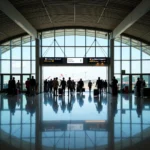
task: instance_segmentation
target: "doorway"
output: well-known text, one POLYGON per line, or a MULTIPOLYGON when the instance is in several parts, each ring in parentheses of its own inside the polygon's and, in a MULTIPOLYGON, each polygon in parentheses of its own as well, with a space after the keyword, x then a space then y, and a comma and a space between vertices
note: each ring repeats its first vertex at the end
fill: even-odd
POLYGON ((68 80, 69 77, 77 83, 77 81, 79 81, 82 77, 82 79, 84 82, 84 87, 87 92, 88 88, 88 81, 91 80, 93 84, 92 89, 96 88, 95 87, 96 80, 97 80, 99 76, 102 80, 107 80, 108 83, 108 67, 104 66, 103 67, 95 66, 43 66, 42 71, 42 86, 43 84, 45 79, 49 80, 54 78, 57 77, 58 77, 58 81, 62 80, 63 76, 65 79, 66 80, 68 80))

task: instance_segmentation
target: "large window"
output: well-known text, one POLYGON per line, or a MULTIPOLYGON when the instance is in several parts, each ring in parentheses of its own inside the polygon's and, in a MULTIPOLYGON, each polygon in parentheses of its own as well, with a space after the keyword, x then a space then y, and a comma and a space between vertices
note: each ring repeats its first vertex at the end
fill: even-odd
POLYGON ((108 57, 108 48, 109 50, 108 41, 108 33, 99 31, 82 29, 63 29, 65 30, 59 29, 61 30, 56 30, 43 32, 41 33, 42 37, 42 56, 45 57, 108 57))
MULTIPOLYGON (((58 29, 56 30, 50 30, 39 33, 41 38, 41 51, 42 57, 109 57, 109 33, 107 32, 95 30, 85 29, 58 29)), ((0 73, 13 73, 17 74, 30 73, 35 76, 35 65, 36 59, 35 52, 36 54, 35 40, 28 36, 24 36, 14 39, 13 39, 0 45, 0 51, 1 49, 0 58, 0 73)), ((114 48, 114 65, 115 63, 114 70, 115 76, 121 77, 121 70, 125 70, 127 73, 142 74, 146 73, 150 73, 150 70, 147 64, 149 64, 150 60, 150 45, 147 44, 129 37, 121 36, 115 39, 114 48)))
MULTIPOLYGON (((148 74, 150 73, 150 69, 149 69, 148 65, 150 61, 150 46, 145 43, 143 43, 139 41, 128 37, 122 36, 121 36, 115 40, 114 47, 114 70, 115 76, 120 77, 121 73, 120 69, 121 70, 126 70, 124 71, 128 74, 148 74)), ((120 80, 120 78, 117 79, 120 80)))
POLYGON ((26 73, 35 75, 35 66, 32 65, 36 65, 35 64, 35 40, 34 40, 29 36, 22 36, 24 37, 17 38, 4 43, 0 45, 1 54, 0 59, 1 59, 0 68, 0 73, 7 74, 22 74, 26 73), (31 65, 32 66, 32 70, 31 67, 31 65))

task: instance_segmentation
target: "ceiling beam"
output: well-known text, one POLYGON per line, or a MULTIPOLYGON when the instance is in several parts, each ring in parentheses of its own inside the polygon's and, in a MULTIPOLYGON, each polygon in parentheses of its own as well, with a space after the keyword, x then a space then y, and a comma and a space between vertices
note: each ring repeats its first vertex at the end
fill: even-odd
POLYGON ((144 0, 138 5, 137 6, 129 15, 128 13, 128 17, 127 15, 124 20, 114 29, 112 33, 112 37, 113 39, 120 35, 122 33, 136 22, 136 21, 150 10, 150 0, 144 0))
POLYGON ((0 0, 0 10, 3 12, 11 19, 19 26, 30 35, 34 38, 37 38, 37 32, 35 28, 30 24, 18 10, 7 0, 0 0))

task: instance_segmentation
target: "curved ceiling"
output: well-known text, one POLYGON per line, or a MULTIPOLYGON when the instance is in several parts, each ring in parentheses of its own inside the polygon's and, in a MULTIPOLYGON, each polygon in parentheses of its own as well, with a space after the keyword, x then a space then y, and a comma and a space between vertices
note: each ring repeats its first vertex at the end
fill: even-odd
MULTIPOLYGON (((124 19, 127 15, 131 13, 131 11, 143 0, 8 0, 25 18, 37 31, 43 30, 48 28, 65 27, 87 27, 98 28, 110 31, 113 31, 124 19)), ((136 37, 136 38, 141 39, 150 43, 150 11, 149 11, 131 26, 126 30, 122 33, 124 34, 136 37)), ((0 10, 0 41, 3 41, 9 38, 25 33, 25 31, 6 15, 0 10)))

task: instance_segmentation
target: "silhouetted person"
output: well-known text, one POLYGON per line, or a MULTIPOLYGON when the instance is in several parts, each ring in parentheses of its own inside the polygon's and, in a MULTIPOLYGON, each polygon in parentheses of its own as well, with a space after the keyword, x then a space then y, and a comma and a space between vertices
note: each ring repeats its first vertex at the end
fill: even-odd
POLYGON ((48 92, 48 83, 47 78, 44 82, 44 92, 48 92))
POLYGON ((32 78, 30 80, 30 93, 31 97, 33 95, 35 95, 36 82, 36 79, 35 81, 34 76, 32 76, 32 78))
POLYGON ((90 79, 88 83, 89 91, 90 92, 91 92, 92 84, 91 80, 90 79))
POLYGON ((68 97, 70 92, 71 96, 72 94, 72 82, 70 76, 67 82, 68 92, 68 97))
POLYGON ((20 93, 21 89, 21 84, 19 80, 18 79, 16 86, 16 87, 19 92, 19 93, 16 94, 19 94, 20 93))
POLYGON ((74 80, 72 80, 72 92, 75 92, 75 85, 76 85, 74 80))
POLYGON ((26 87, 27 90, 26 93, 28 96, 30 93, 30 79, 28 77, 25 83, 26 87))
POLYGON ((96 86, 99 92, 99 94, 101 94, 102 88, 102 81, 99 76, 98 79, 96 82, 96 86))
POLYGON ((105 80, 103 84, 104 92, 107 92, 107 81, 105 80))
POLYGON ((141 83, 140 78, 137 78, 136 87, 137 92, 137 96, 141 96, 141 83))
POLYGON ((114 96, 118 94, 118 88, 117 83, 118 85, 118 79, 117 81, 115 77, 113 77, 111 85, 112 91, 112 95, 114 95, 114 96))
POLYGON ((53 81, 52 78, 49 82, 48 80, 48 87, 50 92, 52 92, 53 85, 53 81))
POLYGON ((64 96, 65 94, 66 82, 64 77, 63 80, 61 82, 62 92, 64 96))
POLYGON ((8 82, 8 95, 11 95, 12 93, 12 78, 10 78, 10 80, 8 82))
POLYGON ((59 83, 58 82, 58 78, 55 78, 53 82, 54 94, 54 96, 57 96, 57 92, 59 83))
POLYGON ((78 81, 80 94, 84 95, 83 94, 83 91, 84 83, 81 78, 79 82, 78 81))
POLYGON ((15 95, 16 93, 16 82, 14 76, 11 82, 12 88, 12 94, 15 95))

